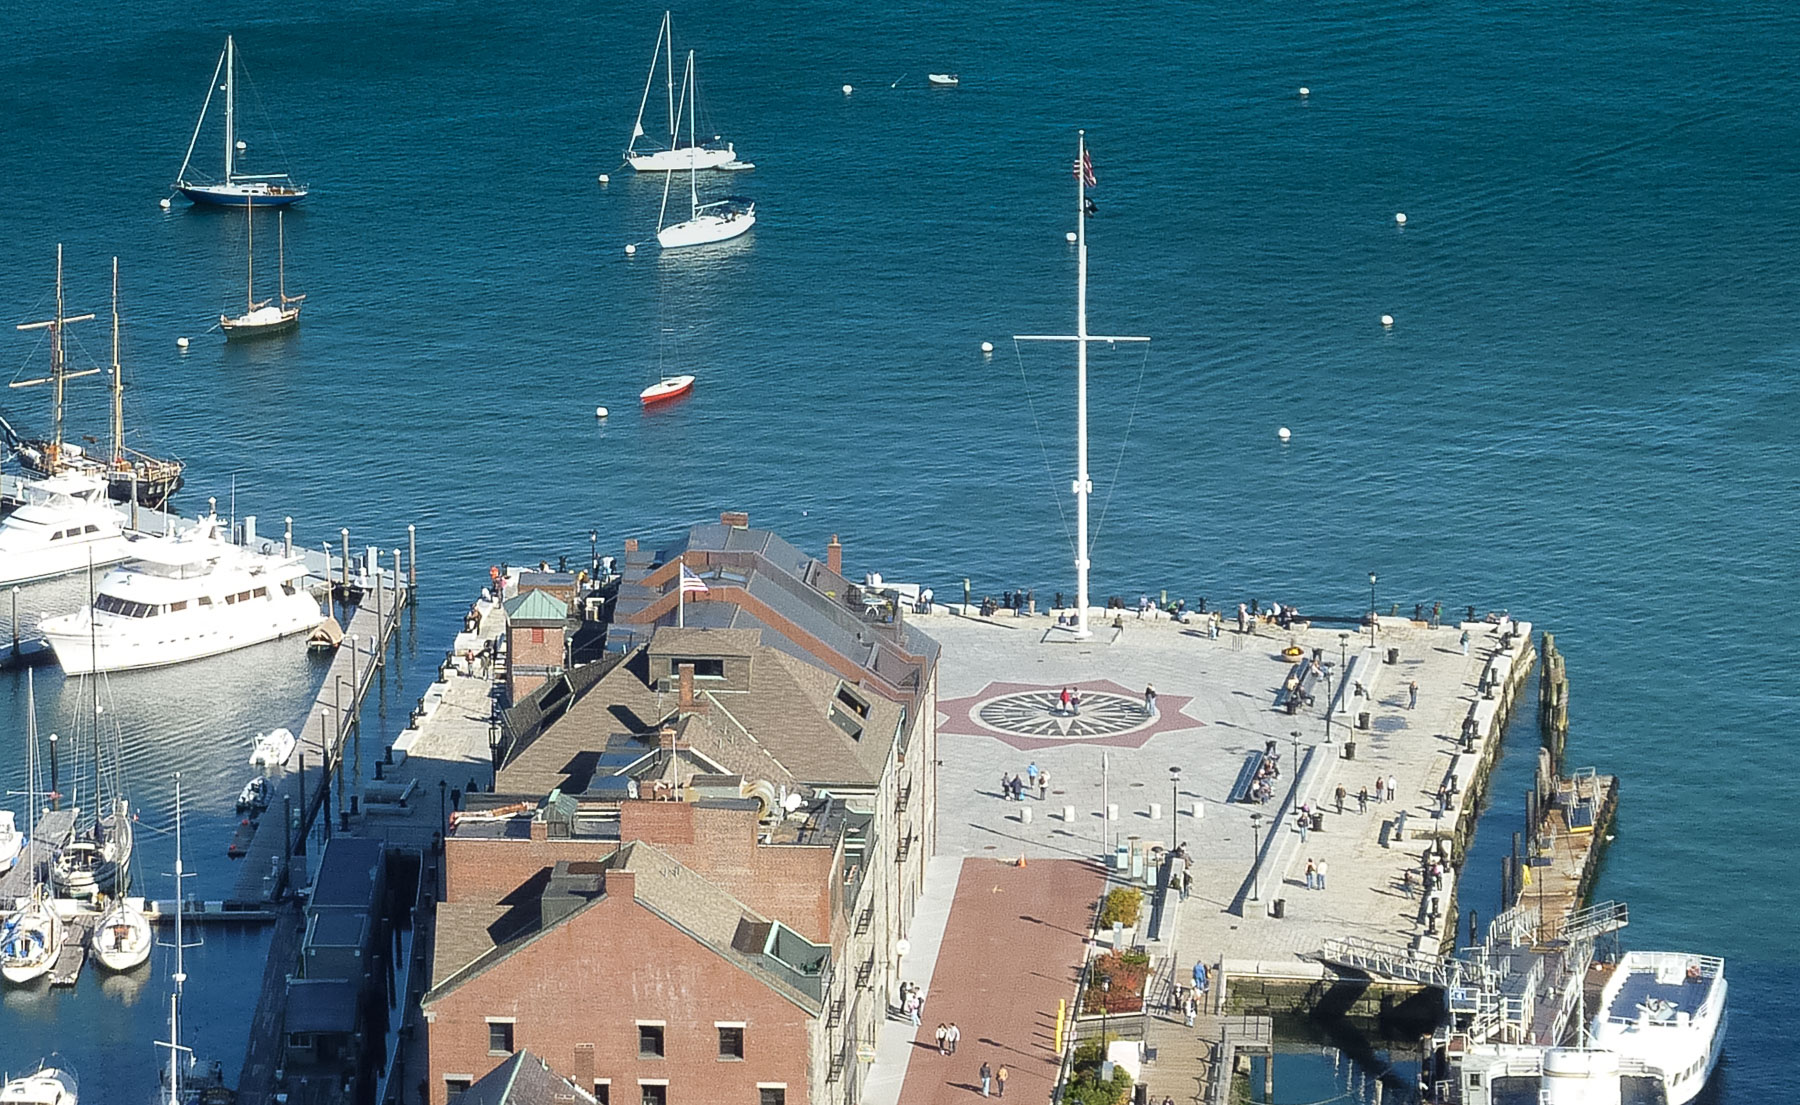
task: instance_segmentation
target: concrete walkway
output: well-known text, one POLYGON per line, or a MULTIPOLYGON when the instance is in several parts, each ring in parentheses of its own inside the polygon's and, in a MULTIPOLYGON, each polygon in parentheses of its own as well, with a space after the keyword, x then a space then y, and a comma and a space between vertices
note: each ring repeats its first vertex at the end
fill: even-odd
MULTIPOLYGON (((901 962, 900 981, 914 983, 923 990, 930 1009, 932 1005, 931 983, 961 874, 963 859, 957 856, 936 856, 927 862, 923 892, 916 904, 913 924, 907 938, 912 946, 901 962)), ((897 1105, 919 1031, 906 1020, 890 1018, 883 1021, 877 1034, 876 1056, 863 1085, 862 1101, 867 1105, 897 1105)))

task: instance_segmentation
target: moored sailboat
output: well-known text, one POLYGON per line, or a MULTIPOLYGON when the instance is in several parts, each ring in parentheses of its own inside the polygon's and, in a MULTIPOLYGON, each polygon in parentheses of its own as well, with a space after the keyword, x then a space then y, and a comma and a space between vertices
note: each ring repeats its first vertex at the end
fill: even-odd
POLYGON ((272 336, 289 332, 297 327, 304 294, 290 297, 285 291, 285 237, 281 211, 277 212, 278 224, 278 243, 279 303, 273 300, 256 301, 254 286, 254 208, 246 204, 247 243, 247 280, 245 313, 235 317, 221 314, 219 324, 228 340, 272 336))
MULTIPOLYGON (((63 922, 50 900, 32 856, 31 889, 27 902, 0 926, 0 974, 7 982, 21 984, 33 981, 49 971, 60 951, 63 937, 63 922)), ((37 730, 33 673, 27 671, 27 775, 28 835, 35 835, 37 804, 37 730)))
MULTIPOLYGON (((663 249, 702 245, 728 240, 746 233, 756 222, 755 203, 746 197, 736 196, 701 204, 697 191, 697 166, 689 166, 690 212, 688 220, 668 224, 666 216, 673 173, 665 181, 665 189, 659 216, 657 239, 663 249)), ((683 101, 688 106, 690 134, 694 125, 692 96, 694 53, 689 51, 683 82, 683 101)))
POLYGON ((247 174, 238 171, 238 157, 247 147, 238 137, 236 76, 239 68, 233 37, 229 35, 209 85, 209 90, 174 187, 194 203, 230 206, 249 203, 258 206, 284 206, 303 200, 308 193, 307 187, 295 183, 289 173, 267 174, 247 174), (221 90, 225 93, 223 175, 217 182, 189 178, 194 151, 204 125, 213 94, 221 90), (218 82, 222 71, 224 78, 223 86, 218 82))
MULTIPOLYGON (((681 103, 675 100, 671 14, 665 11, 659 31, 637 118, 624 156, 627 163, 637 172, 673 172, 683 170, 750 167, 745 163, 738 161, 733 144, 716 136, 706 144, 698 142, 691 128, 688 141, 683 145, 680 134, 681 103), (669 139, 667 148, 651 148, 644 127, 644 117, 658 67, 665 69, 666 79, 669 139), (640 141, 645 142, 645 148, 639 149, 640 141)), ((690 82, 683 87, 683 101, 696 92, 690 82)))

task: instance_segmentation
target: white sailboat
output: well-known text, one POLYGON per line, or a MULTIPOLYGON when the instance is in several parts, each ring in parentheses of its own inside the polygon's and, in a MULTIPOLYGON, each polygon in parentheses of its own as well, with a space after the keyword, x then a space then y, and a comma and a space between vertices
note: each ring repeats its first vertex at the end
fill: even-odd
MULTIPOLYGON (((60 951, 63 935, 63 922, 49 901, 49 893, 40 878, 33 859, 30 900, 0 926, 0 974, 7 982, 21 984, 33 981, 49 971, 60 951)), ((29 834, 35 835, 37 803, 37 731, 33 672, 27 671, 27 789, 29 834)))
POLYGON ((188 1080, 183 1074, 193 1068, 193 1051, 180 1043, 180 1005, 186 978, 184 963, 183 919, 185 911, 185 897, 182 886, 184 878, 182 839, 182 797, 181 778, 178 773, 175 778, 175 861, 174 970, 171 979, 169 1041, 158 1041, 158 1046, 169 1049, 169 1065, 164 1077, 162 1105, 183 1105, 191 1099, 185 1088, 188 1080))
MULTIPOLYGON (((717 135, 708 143, 698 142, 690 125, 688 142, 683 144, 680 138, 681 105, 675 98, 672 53, 672 29, 670 12, 665 11, 659 31, 638 114, 625 156, 626 162, 637 172, 673 172, 683 170, 748 167, 738 161, 732 142, 723 142, 717 135), (669 139, 667 148, 652 148, 644 128, 644 117, 658 67, 665 70, 669 139)), ((683 95, 684 102, 693 91, 690 85, 684 85, 683 95)))
POLYGON ((297 327, 304 294, 290 297, 285 291, 285 259, 283 214, 278 211, 278 256, 279 302, 271 300, 256 301, 254 287, 254 209, 246 203, 247 245, 246 311, 234 317, 221 314, 219 324, 228 340, 272 336, 289 332, 297 327))
POLYGON ((296 184, 289 173, 267 174, 247 174, 238 171, 238 159, 246 145, 238 138, 236 80, 238 65, 233 37, 229 35, 209 85, 208 92, 175 185, 176 189, 195 203, 229 206, 252 204, 259 206, 284 206, 303 200, 309 192, 305 186, 296 184), (222 179, 216 182, 189 179, 189 168, 215 91, 224 91, 224 154, 222 179), (225 84, 218 83, 222 71, 225 84))
POLYGON ((7 873, 15 866, 22 853, 27 842, 26 834, 18 828, 15 814, 9 810, 0 810, 0 875, 7 873))
MULTIPOLYGON (((671 224, 666 221, 668 203, 673 174, 665 179, 665 189, 659 216, 658 243, 665 249, 702 245, 728 240, 746 233, 756 222, 754 202, 744 197, 733 196, 701 205, 697 193, 697 168, 690 166, 690 214, 687 220, 671 224)), ((694 53, 689 51, 683 83, 683 100, 688 106, 690 134, 693 126, 693 103, 690 93, 693 81, 694 53)))

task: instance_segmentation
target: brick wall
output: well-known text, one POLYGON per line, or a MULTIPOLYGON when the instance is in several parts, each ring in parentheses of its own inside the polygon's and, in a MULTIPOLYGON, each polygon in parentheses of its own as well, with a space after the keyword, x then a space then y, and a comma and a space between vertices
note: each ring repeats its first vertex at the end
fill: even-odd
POLYGON ((615 842, 590 840, 539 840, 460 838, 453 836, 445 840, 446 903, 496 903, 560 861, 597 861, 613 854, 618 847, 615 842))
POLYGON ((530 1049, 563 1076, 612 1080, 612 1101, 636 1105, 639 1079, 668 1079, 670 1105, 745 1103, 755 1105, 758 1083, 786 1083, 789 1103, 809 1102, 808 1065, 813 1018, 747 973, 633 901, 629 873, 613 872, 607 876, 607 895, 596 904, 428 1006, 431 1102, 445 1105, 445 1074, 480 1077, 507 1057, 489 1054, 488 1017, 513 1017, 513 1047, 530 1049), (665 1058, 639 1058, 637 1020, 665 1021, 665 1058), (744 1023, 744 1059, 718 1058, 718 1021, 744 1023))

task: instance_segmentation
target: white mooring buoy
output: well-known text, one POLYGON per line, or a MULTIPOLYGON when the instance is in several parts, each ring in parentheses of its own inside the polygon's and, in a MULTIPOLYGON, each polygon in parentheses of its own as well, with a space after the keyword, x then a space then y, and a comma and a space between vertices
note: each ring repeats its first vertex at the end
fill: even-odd
POLYGON ((853 86, 849 84, 844 84, 842 87, 842 93, 846 96, 853 94, 853 86))
POLYGON ((1072 244, 1077 241, 1077 234, 1074 232, 1067 232, 1065 236, 1066 241, 1072 244))
POLYGON ((183 336, 184 337, 178 337, 176 343, 179 348, 184 350, 189 348, 190 342, 187 337, 183 336))
POLYGON ((981 344, 981 351, 985 354, 990 354, 993 352, 994 348, 993 344, 988 341, 983 341, 981 344))
POLYGON ((240 152, 247 150, 247 145, 245 141, 240 140, 235 143, 236 150, 240 152))
POLYGON ((598 174, 597 181, 598 183, 603 185, 610 183, 610 178, 609 174, 603 174, 598 174))
POLYGON ((635 244, 628 244, 623 248, 627 256, 635 255, 637 248, 635 244))
POLYGON ((604 419, 608 417, 609 411, 607 407, 598 405, 595 409, 595 415, 597 419, 604 419))
POLYGON ((1404 226, 1407 221, 1407 216, 1402 212, 1395 215, 1395 221, 1397 225, 1404 226))
POLYGON ((159 201, 159 205, 162 210, 169 210, 171 207, 171 202, 168 197, 164 197, 159 201))
POLYGON ((1301 86, 1298 90, 1299 96, 1303 98, 1310 96, 1310 88, 1306 86, 1301 86))
POLYGON ((1288 442, 1291 436, 1291 432, 1287 426, 1278 427, 1277 435, 1280 441, 1284 442, 1288 442))
POLYGON ((1384 328, 1391 328, 1394 324, 1393 316, 1384 313, 1381 317, 1381 323, 1384 328))

